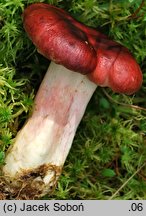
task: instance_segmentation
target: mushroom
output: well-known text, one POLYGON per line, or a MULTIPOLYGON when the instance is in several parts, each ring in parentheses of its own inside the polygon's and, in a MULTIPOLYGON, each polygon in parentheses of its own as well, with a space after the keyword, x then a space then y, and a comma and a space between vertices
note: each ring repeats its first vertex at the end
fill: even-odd
POLYGON ((16 137, 13 145, 8 151, 3 169, 3 173, 5 177, 5 181, 3 181, 3 196, 5 193, 5 198, 30 199, 37 198, 49 193, 55 185, 60 175, 65 161, 70 149, 78 126, 84 114, 87 105, 97 86, 109 87, 114 91, 119 93, 132 94, 138 90, 142 83, 142 74, 140 68, 128 50, 117 42, 111 41, 108 37, 92 28, 86 26, 72 18, 68 13, 61 9, 51 5, 42 3, 36 3, 29 6, 24 10, 23 19, 24 28, 29 37, 42 55, 52 61, 41 84, 34 101, 34 107, 32 115, 27 121, 23 127, 18 133, 16 137))

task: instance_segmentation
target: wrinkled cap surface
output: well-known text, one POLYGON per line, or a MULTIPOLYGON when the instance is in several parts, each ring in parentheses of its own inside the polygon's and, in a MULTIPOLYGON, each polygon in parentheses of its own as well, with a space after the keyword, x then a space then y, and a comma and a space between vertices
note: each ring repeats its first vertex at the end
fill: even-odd
POLYGON ((37 48, 39 52, 47 58, 52 60, 57 63, 63 65, 69 69, 85 74, 93 71, 96 65, 96 52, 93 47, 88 44, 88 40, 86 34, 74 25, 74 20, 65 12, 53 6, 46 4, 39 3, 37 4, 32 4, 24 11, 23 15, 23 19, 24 27, 30 38, 33 42, 37 48))
POLYGON ((113 91, 121 93, 131 94, 137 91, 141 87, 142 81, 142 74, 139 66, 136 61, 127 49, 118 43, 110 40, 108 37, 92 28, 84 25, 72 18, 68 13, 61 9, 51 5, 42 3, 36 3, 27 7, 22 15, 24 28, 26 31, 29 37, 37 48, 39 52, 47 58, 57 63, 62 65, 71 70, 85 74, 94 82, 98 85, 106 87, 110 87, 113 91))

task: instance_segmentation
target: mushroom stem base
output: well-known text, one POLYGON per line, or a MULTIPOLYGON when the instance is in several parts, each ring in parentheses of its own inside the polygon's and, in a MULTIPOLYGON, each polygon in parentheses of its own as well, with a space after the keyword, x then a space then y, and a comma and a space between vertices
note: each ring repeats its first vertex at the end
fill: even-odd
POLYGON ((62 171, 62 167, 60 167, 53 165, 49 164, 47 165, 42 165, 32 170, 26 170, 20 174, 22 175, 17 175, 14 177, 8 176, 4 176, 0 177, 0 200, 30 200, 37 199, 49 193, 49 194, 53 193, 54 190, 58 179, 62 171), (50 180, 46 185, 42 179, 49 173, 49 172, 54 174, 50 180))

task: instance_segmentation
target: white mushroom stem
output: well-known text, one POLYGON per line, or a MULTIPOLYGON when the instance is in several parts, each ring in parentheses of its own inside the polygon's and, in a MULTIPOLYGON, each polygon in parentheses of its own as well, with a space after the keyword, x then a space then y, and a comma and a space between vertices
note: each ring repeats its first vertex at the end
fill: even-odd
POLYGON ((51 187, 55 184, 71 147, 76 131, 85 111, 87 105, 95 90, 97 85, 92 82, 85 76, 71 71, 62 66, 52 63, 51 63, 37 94, 35 100, 33 113, 16 137, 13 145, 8 152, 3 170, 4 174, 12 180, 12 184, 16 184, 18 179, 27 183, 31 177, 31 182, 38 183, 37 186, 40 194, 43 195, 49 192, 51 187))

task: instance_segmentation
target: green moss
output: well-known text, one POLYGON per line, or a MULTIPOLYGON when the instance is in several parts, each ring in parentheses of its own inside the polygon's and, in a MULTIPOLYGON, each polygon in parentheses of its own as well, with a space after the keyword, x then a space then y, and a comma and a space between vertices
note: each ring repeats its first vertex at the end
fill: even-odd
POLYGON ((4 163, 6 149, 11 145, 16 134, 22 126, 30 113, 32 108, 34 96, 48 66, 47 61, 37 53, 35 48, 24 32, 21 17, 23 10, 28 4, 36 2, 44 2, 54 4, 68 11, 78 20, 88 25, 96 28, 107 34, 113 39, 128 47, 135 57, 142 68, 144 79, 142 88, 138 93, 132 96, 119 95, 112 92, 108 89, 104 91, 100 88, 97 89, 88 107, 81 123, 79 127, 72 147, 56 189, 54 193, 44 198, 55 199, 146 199, 146 165, 144 167, 146 155, 146 111, 140 107, 146 107, 146 66, 145 62, 146 58, 146 45, 145 41, 146 35, 146 14, 145 16, 146 5, 143 6, 136 16, 131 16, 141 4, 140 0, 107 1, 105 0, 96 1, 92 0, 48 0, 44 1, 24 0, 3 0, 0 4, 0 164, 4 163), (133 105, 138 106, 135 109, 133 105))

